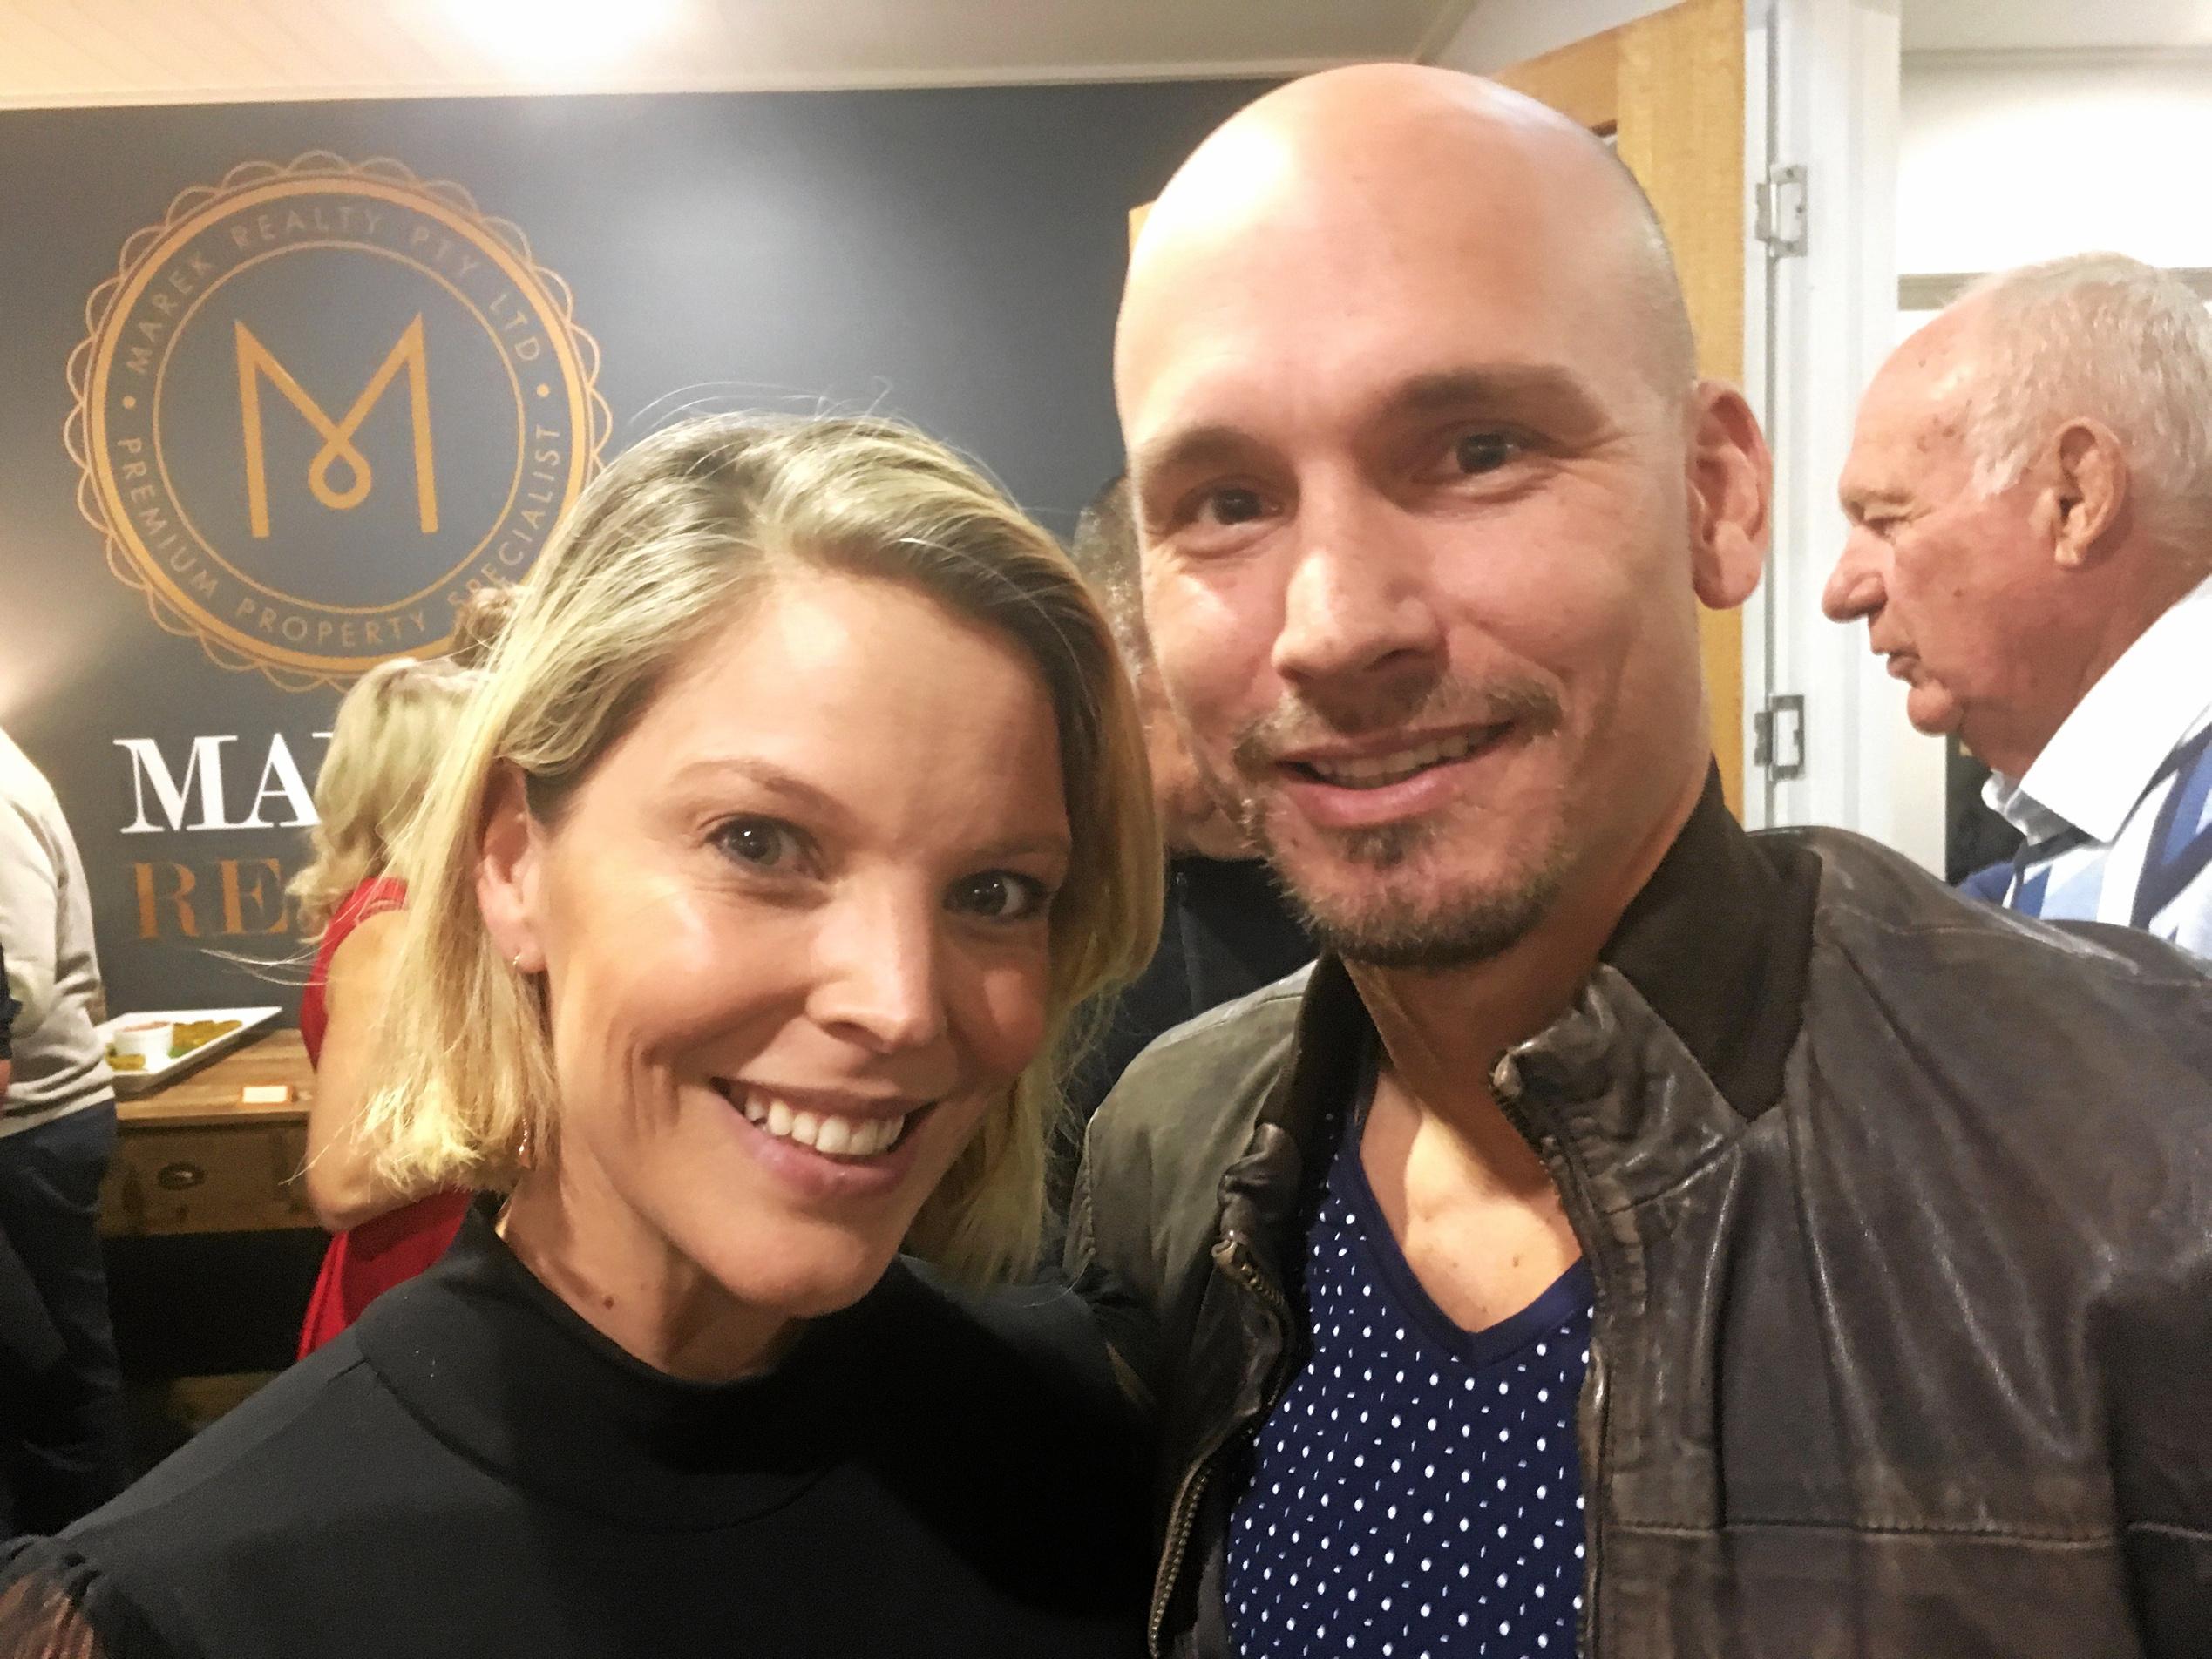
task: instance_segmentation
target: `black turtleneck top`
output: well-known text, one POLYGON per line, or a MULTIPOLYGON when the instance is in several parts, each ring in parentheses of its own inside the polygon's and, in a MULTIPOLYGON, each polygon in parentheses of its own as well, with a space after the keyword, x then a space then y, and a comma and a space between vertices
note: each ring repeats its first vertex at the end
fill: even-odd
POLYGON ((596 1331, 529 1274, 477 1213, 436 1269, 381 1298, 347 1335, 273 1383, 117 1500, 58 1537, 0 1548, 0 1659, 499 1659, 958 1656, 1069 1659, 1140 1653, 1149 1544, 1131 1435, 1100 1349, 1071 1297, 1046 1288, 982 1297, 953 1293, 903 1261, 852 1310, 815 1322, 772 1374, 727 1385, 686 1383, 641 1364, 596 1331))

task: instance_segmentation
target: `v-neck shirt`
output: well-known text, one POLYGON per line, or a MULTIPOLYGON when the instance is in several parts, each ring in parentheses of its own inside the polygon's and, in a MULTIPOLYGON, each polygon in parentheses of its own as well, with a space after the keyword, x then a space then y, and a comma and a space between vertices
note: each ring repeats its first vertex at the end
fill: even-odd
POLYGON ((1305 1364, 1258 1433, 1230 1519, 1225 1607, 1239 1659, 1333 1659, 1342 1654, 1415 1659, 1575 1653, 1584 1544, 1575 1410, 1588 1359, 1592 1290, 1588 1267, 1578 1262, 1518 1313, 1478 1331, 1455 1325, 1419 1282, 1391 1231, 1362 1167, 1360 1143, 1374 1081, 1371 1065, 1336 1148, 1307 1237, 1304 1278, 1312 1345, 1305 1364))

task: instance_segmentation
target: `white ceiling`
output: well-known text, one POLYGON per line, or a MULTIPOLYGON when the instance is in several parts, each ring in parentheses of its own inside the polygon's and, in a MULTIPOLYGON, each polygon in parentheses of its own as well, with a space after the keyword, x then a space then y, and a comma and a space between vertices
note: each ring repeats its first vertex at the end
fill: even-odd
POLYGON ((1353 60, 1423 57, 1451 36, 1475 0, 0 0, 0 107, 542 91, 662 91, 967 84, 1292 73, 1353 60))
MULTIPOLYGON (((1435 58, 1472 12, 1544 11, 1564 0, 0 0, 0 107, 424 95, 793 89, 1286 74, 1365 58, 1435 58)), ((1903 46, 1910 51, 2212 49, 2212 0, 1903 0, 1903 46)))
POLYGON ((2212 46, 2212 0, 1903 0, 1902 22, 1904 49, 1910 51, 2016 50, 2052 51, 2183 49, 2212 46))

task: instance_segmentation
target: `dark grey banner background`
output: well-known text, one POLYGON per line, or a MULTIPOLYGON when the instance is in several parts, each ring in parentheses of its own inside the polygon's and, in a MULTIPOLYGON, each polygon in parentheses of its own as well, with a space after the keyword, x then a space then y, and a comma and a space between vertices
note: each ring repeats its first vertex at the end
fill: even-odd
POLYGON ((253 159, 283 163, 309 150, 399 159, 421 177, 464 185, 485 213, 513 221, 574 292, 577 320, 603 351, 598 383, 615 417, 610 455, 688 404, 793 410, 867 407, 910 418, 985 462, 1021 502, 1059 532, 1119 458, 1108 365, 1129 207, 1149 199, 1191 144, 1259 87, 1243 82, 859 93, 454 100, 0 112, 0 722, 55 783, 85 857, 114 1009, 297 1000, 215 953, 282 958, 301 949, 291 934, 225 933, 226 909, 248 931, 273 921, 271 858, 287 877, 302 862, 303 830, 120 832, 133 815, 132 762, 116 738, 153 738, 180 772, 194 737, 236 734, 223 751, 232 816, 244 815, 275 732, 284 735, 310 781, 336 694, 282 692, 257 673, 228 673, 154 624, 142 599, 108 573, 101 538, 77 511, 78 469, 64 449, 67 357, 85 333, 85 303, 134 230, 159 222, 176 193, 253 159), (144 938, 133 867, 145 862, 195 870, 199 939, 144 938), (238 902, 222 900, 223 862, 230 861, 238 902))

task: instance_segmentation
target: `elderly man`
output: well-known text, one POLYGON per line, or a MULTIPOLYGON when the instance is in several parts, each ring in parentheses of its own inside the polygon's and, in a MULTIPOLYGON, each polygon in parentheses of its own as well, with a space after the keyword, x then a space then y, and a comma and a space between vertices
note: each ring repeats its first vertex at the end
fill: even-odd
POLYGON ((1987 281, 1912 336, 1880 370, 1863 402, 1840 494, 1852 531, 1823 597, 1835 620, 1867 620, 1870 646, 1909 686, 1908 714, 1921 731, 1957 735, 1994 769, 1985 798, 2026 838, 2002 892, 2010 907, 2048 918, 2097 919, 2145 929, 2201 954, 2212 953, 2212 316, 2180 281, 2129 259, 2097 254, 2025 268, 1987 281))
POLYGON ((1874 845, 1831 833, 1745 836, 1721 803, 1707 754, 1696 613, 1751 592, 1767 536, 1768 456, 1742 397, 1696 375, 1685 306, 1649 207, 1604 146, 1538 105, 1469 78, 1401 64, 1330 71, 1266 95, 1208 139, 1162 194, 1135 251, 1117 335, 1116 378, 1143 535, 1152 646, 1195 758, 1317 924, 1325 953, 1310 977, 1214 1012, 1149 1050, 1092 1121, 1069 1257, 1158 1405, 1164 1450, 1153 1649, 1179 1655, 1746 1656, 2197 1654, 2212 1606, 2212 1031, 2206 981, 2175 951, 2141 935, 2025 930, 1874 845))
POLYGON ((1143 619, 1138 551, 1124 477, 1103 487, 1080 517, 1069 552, 1103 604, 1133 681, 1143 717, 1158 816, 1169 857, 1166 907, 1159 949, 1142 976, 1117 998, 1107 1026, 1087 1053, 1069 1091, 1078 1115, 1086 1121, 1134 1057, 1164 1032, 1226 1001, 1274 982, 1313 959, 1314 949, 1241 828, 1210 792, 1187 751, 1163 692, 1143 619))

